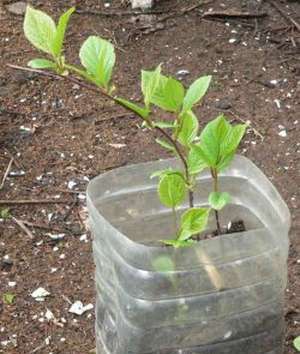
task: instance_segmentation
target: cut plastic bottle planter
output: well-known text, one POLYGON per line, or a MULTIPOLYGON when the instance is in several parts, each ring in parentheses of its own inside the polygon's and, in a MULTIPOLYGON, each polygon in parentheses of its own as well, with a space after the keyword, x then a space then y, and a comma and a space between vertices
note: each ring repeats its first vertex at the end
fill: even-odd
MULTIPOLYGON (((94 256, 96 264, 96 284, 97 288, 96 321, 97 349, 98 354, 267 354, 282 354, 284 330, 283 305, 287 277, 288 233, 290 225, 290 215, 287 207, 274 187, 256 166, 246 158, 238 156, 227 171, 220 176, 221 190, 229 192, 233 202, 221 212, 221 221, 224 226, 231 220, 244 220, 247 232, 229 234, 199 242, 191 247, 178 249, 162 246, 158 240, 174 237, 173 220, 170 211, 160 204, 156 189, 156 181, 149 178, 152 172, 179 164, 174 160, 159 161, 125 167, 104 174, 94 179, 88 187, 88 205, 91 225, 94 236, 94 256)), ((206 171, 199 177, 195 194, 195 205, 205 205, 212 183, 210 175, 206 171)), ((211 213, 210 229, 215 229, 213 213, 211 213)))

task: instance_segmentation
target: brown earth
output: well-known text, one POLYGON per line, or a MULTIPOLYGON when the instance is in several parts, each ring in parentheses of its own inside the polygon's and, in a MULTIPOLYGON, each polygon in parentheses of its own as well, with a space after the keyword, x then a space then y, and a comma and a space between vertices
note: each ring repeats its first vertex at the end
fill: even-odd
MULTIPOLYGON (((37 54, 24 38, 22 31, 23 16, 10 14, 5 6, 13 1, 4 1, 0 7, 0 152, 1 180, 12 156, 16 157, 11 172, 25 171, 25 175, 7 178, 0 193, 0 200, 58 198, 66 202, 61 204, 25 205, 17 204, 10 206, 10 214, 19 220, 40 224, 45 228, 27 226, 35 238, 31 239, 12 219, 0 222, 0 295, 0 353, 76 354, 89 353, 94 347, 94 316, 91 310, 80 317, 69 313, 70 303, 80 299, 85 305, 94 301, 93 261, 89 233, 86 242, 79 240, 85 232, 85 202, 67 188, 70 181, 77 183, 73 190, 85 190, 87 180, 109 169, 126 164, 155 159, 165 155, 155 143, 151 134, 140 129, 138 120, 101 97, 93 95, 74 85, 7 69, 6 63, 24 65, 37 54), (43 287, 52 294, 44 302, 37 302, 29 295, 39 287, 43 287), (12 293, 16 296, 13 305, 6 304, 2 299, 4 293, 12 293), (57 320, 48 322, 45 318, 46 309, 52 311, 57 320), (48 234, 65 233, 61 241, 52 240, 48 234), (9 282, 17 282, 13 288, 9 282)), ((170 9, 178 12, 198 2, 194 1, 161 0, 156 9, 164 13, 151 16, 102 17, 90 14, 74 14, 68 34, 66 56, 78 63, 77 54, 81 43, 89 34, 98 34, 113 41, 116 46, 118 59, 115 81, 119 91, 127 97, 140 98, 139 78, 141 68, 151 68, 162 62, 165 72, 175 75, 181 68, 190 72, 182 81, 187 85, 200 74, 209 73, 214 75, 214 84, 202 105, 197 109, 200 123, 204 124, 222 110, 235 121, 250 120, 253 128, 244 140, 241 152, 253 160, 274 183, 290 207, 293 220, 289 266, 289 283, 287 291, 287 330, 285 354, 295 353, 291 343, 295 336, 300 335, 300 249, 299 174, 300 144, 299 140, 300 76, 300 33, 268 1, 242 0, 214 1, 186 14, 166 20, 160 25, 156 21, 170 13, 170 9), (221 19, 214 21, 202 18, 201 13, 210 9, 224 11, 256 11, 267 12, 268 16, 260 19, 221 19)), ((102 2, 91 0, 48 1, 32 0, 32 4, 56 16, 73 4, 82 9, 104 10, 102 2)), ((296 1, 275 1, 296 20, 300 21, 300 3, 296 1)), ((119 2, 113 1, 109 10, 128 11, 119 2)))

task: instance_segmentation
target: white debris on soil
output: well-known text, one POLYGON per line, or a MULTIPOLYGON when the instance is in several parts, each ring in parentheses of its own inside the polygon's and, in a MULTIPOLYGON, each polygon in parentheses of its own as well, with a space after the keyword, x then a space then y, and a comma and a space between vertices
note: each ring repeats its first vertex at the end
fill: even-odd
POLYGON ((237 40, 236 38, 231 38, 230 40, 229 38, 229 43, 232 44, 238 41, 237 40))
POLYGON ((279 99, 274 99, 274 103, 275 103, 278 109, 282 108, 281 107, 281 104, 279 99))
POLYGON ((282 137, 287 137, 287 133, 286 129, 283 129, 277 134, 282 137))
POLYGON ((68 188, 72 190, 77 184, 77 182, 76 182, 72 180, 68 182, 68 188))
POLYGON ((50 295, 51 295, 48 291, 41 287, 40 287, 36 289, 31 295, 36 301, 41 302, 45 301, 45 298, 50 295))
POLYGON ((227 339, 231 337, 232 333, 232 331, 228 331, 224 336, 224 339, 227 339))
POLYGON ((134 9, 138 8, 145 9, 151 8, 153 6, 153 2, 155 1, 151 0, 133 0, 131 1, 132 3, 132 8, 134 9))
POLYGON ((176 76, 181 76, 179 77, 183 76, 186 76, 190 74, 190 71, 185 69, 180 69, 182 70, 177 71, 176 76))
POLYGON ((9 283, 8 281, 8 286, 11 287, 15 287, 16 286, 16 282, 12 281, 10 281, 9 283))
POLYGON ((108 145, 114 148, 119 149, 126 147, 126 144, 121 144, 123 143, 117 144, 119 143, 114 144, 112 143, 108 145))
POLYGON ((53 313, 47 308, 45 315, 45 318, 49 321, 51 321, 55 319, 55 317, 53 313))
POLYGON ((81 301, 77 301, 73 303, 69 310, 69 312, 80 316, 81 315, 88 311, 93 309, 93 304, 89 304, 85 306, 83 304, 81 301))
POLYGON ((81 235, 79 239, 81 240, 79 241, 86 242, 87 244, 88 241, 87 234, 82 234, 84 235, 81 235))
POLYGON ((51 239, 55 241, 60 240, 62 240, 65 236, 65 234, 64 233, 54 234, 47 233, 46 235, 48 235, 51 239))

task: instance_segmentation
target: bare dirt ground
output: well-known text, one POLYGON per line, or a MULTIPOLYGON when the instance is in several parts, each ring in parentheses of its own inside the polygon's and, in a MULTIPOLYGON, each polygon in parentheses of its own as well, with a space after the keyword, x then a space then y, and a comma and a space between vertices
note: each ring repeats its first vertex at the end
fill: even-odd
MULTIPOLYGON (((9 205, 9 214, 26 223, 30 233, 26 232, 11 218, 0 221, 0 353, 76 354, 89 353, 94 347, 94 315, 92 310, 78 316, 68 312, 72 303, 79 299, 85 305, 94 302, 93 265, 90 236, 86 229, 85 188, 89 179, 109 169, 126 164, 155 159, 161 156, 160 148, 156 145, 152 136, 140 129, 138 120, 100 97, 88 93, 75 85, 39 77, 34 74, 14 71, 6 67, 7 62, 22 65, 38 54, 24 39, 22 31, 23 16, 9 13, 6 6, 14 1, 4 1, 0 6, 0 180, 13 156, 15 161, 0 193, 0 200, 42 199, 49 198, 63 203, 43 204, 9 205), (43 303, 36 301, 29 295, 41 286, 51 293, 43 303), (15 295, 13 304, 3 301, 3 295, 9 293, 15 295), (61 240, 53 240, 58 233, 64 235, 61 240), (50 310, 55 319, 49 317, 50 310)), ((66 55, 76 62, 79 46, 89 34, 97 34, 112 40, 116 46, 118 59, 115 80, 119 91, 127 97, 140 98, 139 80, 141 67, 149 69, 162 62, 164 72, 175 75, 181 70, 188 70, 189 74, 183 77, 183 83, 187 85, 198 76, 205 73, 214 75, 214 83, 206 99, 198 109, 199 120, 202 125, 222 111, 235 121, 251 121, 252 127, 244 140, 241 152, 253 160, 274 183, 288 204, 292 214, 291 244, 286 313, 287 329, 285 354, 294 353, 291 342, 295 336, 300 335, 300 211, 299 173, 300 147, 299 131, 300 123, 300 32, 268 1, 216 0, 183 15, 183 11, 198 1, 162 1, 155 8, 163 13, 150 16, 101 16, 93 14, 74 14, 67 38, 66 55), (256 19, 226 18, 212 19, 201 16, 210 9, 226 12, 235 11, 266 12, 268 16, 256 19), (173 10, 179 12, 181 16, 165 19, 173 10)), ((56 16, 73 4, 80 9, 129 11, 118 1, 112 1, 110 8, 105 10, 102 1, 88 0, 51 1, 31 0, 32 4, 56 16)), ((275 1, 285 12, 300 23, 300 3, 296 1, 275 1)), ((8 207, 1 202, 0 209, 8 207)))

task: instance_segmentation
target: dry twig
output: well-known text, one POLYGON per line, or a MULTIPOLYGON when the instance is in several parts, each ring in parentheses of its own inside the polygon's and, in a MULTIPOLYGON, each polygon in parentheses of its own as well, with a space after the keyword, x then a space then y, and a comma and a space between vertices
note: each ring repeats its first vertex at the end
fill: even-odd
POLYGON ((12 217, 12 219, 24 232, 28 235, 30 239, 34 239, 34 236, 29 229, 25 226, 24 222, 14 217, 12 217))
POLYGON ((284 12, 283 10, 275 1, 271 0, 267 0, 281 15, 284 18, 289 22, 300 32, 300 24, 293 18, 289 15, 284 12))
POLYGON ((12 159, 10 160, 6 170, 2 179, 1 186, 0 184, 0 189, 1 191, 4 186, 4 184, 10 171, 13 161, 14 163, 14 158, 10 158, 12 159))
POLYGON ((260 13, 239 12, 232 12, 214 11, 209 11, 211 12, 206 12, 201 16, 204 18, 210 17, 221 18, 260 18, 268 16, 268 14, 264 12, 260 13))
POLYGON ((34 200, 0 200, 0 205, 17 205, 38 204, 67 204, 68 202, 69 201, 59 199, 55 200, 56 199, 46 199, 36 200, 32 199, 34 200))

